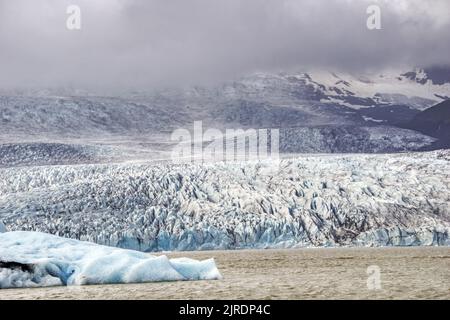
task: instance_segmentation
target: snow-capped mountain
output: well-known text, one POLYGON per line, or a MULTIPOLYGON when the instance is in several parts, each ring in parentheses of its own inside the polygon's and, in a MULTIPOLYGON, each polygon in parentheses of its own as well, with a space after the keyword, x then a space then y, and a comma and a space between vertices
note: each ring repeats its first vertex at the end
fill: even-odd
MULTIPOLYGON (((100 157, 93 157, 91 150, 119 144, 129 149, 118 153, 124 155, 153 153, 160 157, 170 143, 169 134, 177 128, 191 129, 194 121, 202 120, 205 127, 222 128, 280 128, 282 152, 394 152, 398 151, 432 149, 436 139, 404 128, 404 124, 423 110, 450 97, 450 83, 430 79, 425 71, 417 70, 413 72, 386 72, 381 75, 361 76, 333 72, 259 73, 214 87, 196 87, 129 94, 118 97, 103 97, 92 94, 59 96, 54 94, 68 93, 68 91, 48 91, 36 93, 0 96, 0 139, 3 144, 27 144, 18 148, 34 149, 29 144, 40 143, 42 148, 35 157, 39 159, 58 152, 54 143, 67 144, 65 148, 82 150, 72 157, 82 162, 99 162, 98 158, 105 158, 103 150, 100 157)), ((4 146, 0 152, 0 163, 8 162, 10 158, 21 159, 18 163, 28 163, 33 154, 24 160, 22 155, 9 155, 4 146)), ((65 161, 50 161, 44 163, 65 163, 65 161)))
MULTIPOLYGON (((240 82, 246 87, 249 93, 258 94, 271 88, 281 88, 286 93, 293 95, 297 90, 297 97, 309 100, 318 100, 328 103, 338 103, 354 109, 368 108, 380 105, 403 105, 418 109, 424 109, 446 99, 450 99, 450 81, 436 84, 429 78, 423 69, 417 69, 411 72, 392 71, 374 75, 355 75, 343 73, 323 72, 317 71, 293 74, 281 73, 277 75, 259 74, 246 78, 240 82)), ((266 94, 271 97, 272 92, 266 94)))
POLYGON ((450 81, 444 83, 434 84, 432 80, 427 78, 426 72, 418 68, 415 72, 404 73, 392 71, 377 75, 354 76, 350 74, 327 72, 314 72, 290 74, 282 73, 277 75, 259 74, 246 78, 235 84, 237 90, 227 89, 235 94, 254 98, 263 97, 273 101, 272 99, 281 100, 289 98, 307 101, 311 104, 315 102, 320 102, 330 109, 346 107, 350 109, 345 111, 355 115, 354 119, 363 116, 363 120, 373 123, 384 123, 393 124, 408 121, 410 117, 418 112, 450 98, 450 81), (370 119, 369 116, 378 116, 378 119, 370 119))
POLYGON ((425 84, 429 82, 435 85, 444 85, 450 83, 450 67, 434 66, 427 68, 423 69, 417 68, 414 71, 410 71, 402 75, 403 77, 407 77, 408 79, 413 80, 421 84, 425 84))

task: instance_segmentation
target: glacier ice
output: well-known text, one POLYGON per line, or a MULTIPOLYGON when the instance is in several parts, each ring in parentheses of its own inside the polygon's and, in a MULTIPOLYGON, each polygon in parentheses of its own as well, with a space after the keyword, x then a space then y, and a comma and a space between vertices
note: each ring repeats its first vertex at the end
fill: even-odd
POLYGON ((213 259, 199 261, 186 258, 169 259, 165 256, 154 256, 141 252, 109 247, 71 239, 67 239, 47 234, 35 232, 17 232, 0 233, 0 288, 67 285, 103 284, 182 280, 212 280, 222 278, 213 259))
POLYGON ((0 233, 3 233, 7 231, 6 228, 6 227, 2 221, 0 221, 0 233))
POLYGON ((0 144, 0 167, 8 167, 45 165, 68 164, 80 164, 104 161, 105 162, 110 161, 111 155, 118 152, 114 147, 110 147, 97 145, 70 144, 64 143, 50 143, 36 142, 32 143, 28 142, 26 143, 14 143, 0 144))
POLYGON ((186 164, 181 165, 133 163, 71 166, 48 166, 0 169, 0 216, 10 231, 37 231, 112 246, 143 251, 254 248, 310 246, 377 246, 450 245, 450 150, 421 153, 341 155, 301 155, 282 160, 276 170, 268 170, 274 165, 270 161, 233 163, 186 164))

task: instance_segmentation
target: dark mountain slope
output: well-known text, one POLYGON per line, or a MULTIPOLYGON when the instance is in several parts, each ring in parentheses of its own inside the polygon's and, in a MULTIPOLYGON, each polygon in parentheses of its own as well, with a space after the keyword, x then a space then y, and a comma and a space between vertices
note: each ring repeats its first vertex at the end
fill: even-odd
POLYGON ((450 144, 450 100, 447 100, 432 107, 416 115, 411 121, 406 124, 406 127, 423 133, 430 136, 437 138, 443 143, 450 144))

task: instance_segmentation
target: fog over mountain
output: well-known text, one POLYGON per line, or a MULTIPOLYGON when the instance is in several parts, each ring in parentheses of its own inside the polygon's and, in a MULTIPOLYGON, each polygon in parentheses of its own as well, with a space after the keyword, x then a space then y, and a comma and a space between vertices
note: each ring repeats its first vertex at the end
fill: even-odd
POLYGON ((230 80, 254 72, 276 72, 281 70, 316 69, 336 70, 357 73, 390 68, 443 65, 450 65, 449 1, 443 0, 424 1, 420 0, 373 1, 339 0, 245 0, 218 0, 166 1, 70 0, 52 1, 0 0, 0 86, 4 88, 31 87, 70 87, 92 89, 140 88, 174 85, 210 84, 230 80), (382 30, 370 30, 366 27, 367 7, 375 3, 381 7, 382 30), (66 27, 67 5, 77 4, 81 10, 81 30, 70 31, 66 27))

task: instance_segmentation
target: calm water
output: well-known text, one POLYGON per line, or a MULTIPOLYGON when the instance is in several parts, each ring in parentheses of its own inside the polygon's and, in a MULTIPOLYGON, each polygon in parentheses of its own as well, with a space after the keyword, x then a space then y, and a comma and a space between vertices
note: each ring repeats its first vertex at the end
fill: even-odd
POLYGON ((186 256, 198 259, 214 257, 224 279, 217 281, 172 282, 74 287, 64 287, 0 290, 0 299, 323 299, 408 299, 412 298, 423 299, 450 299, 450 248, 345 248, 341 249, 314 249, 222 251, 181 253, 170 253, 171 257, 186 256), (381 290, 369 290, 367 284, 367 268, 374 265, 379 267, 381 290))

